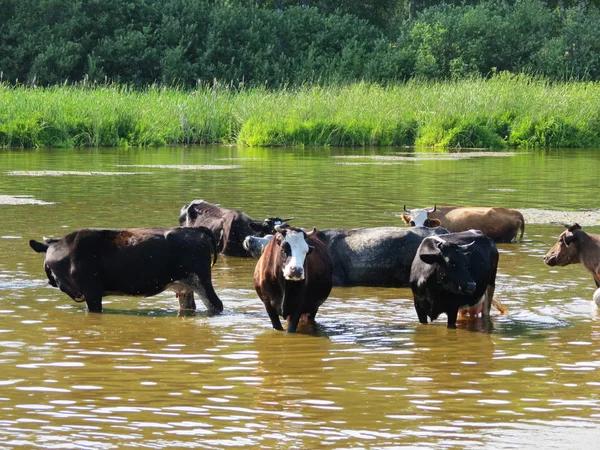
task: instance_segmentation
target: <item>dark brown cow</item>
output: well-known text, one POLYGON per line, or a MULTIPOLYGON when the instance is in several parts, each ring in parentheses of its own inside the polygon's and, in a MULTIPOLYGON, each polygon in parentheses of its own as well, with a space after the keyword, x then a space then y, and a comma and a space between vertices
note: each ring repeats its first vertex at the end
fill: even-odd
POLYGON ((255 288, 259 297, 263 302, 275 330, 283 330, 279 316, 285 317, 288 322, 287 333, 295 332, 301 316, 308 315, 308 320, 313 320, 321 304, 327 299, 333 284, 333 267, 331 257, 325 244, 316 237, 316 229, 309 233, 299 228, 278 225, 275 236, 267 245, 257 263, 254 274, 255 288))
POLYGON ((519 229, 521 240, 523 236, 525 223, 522 213, 516 210, 500 207, 471 207, 449 206, 436 206, 432 208, 405 210, 408 214, 401 215, 403 221, 411 226, 444 227, 450 232, 461 232, 473 229, 481 231, 496 242, 511 242, 516 239, 519 229))
POLYGON ((182 309, 196 309, 192 293, 197 292, 210 313, 221 313, 223 305, 213 288, 211 280, 211 256, 215 255, 212 264, 216 262, 217 255, 215 238, 209 228, 199 227, 194 228, 142 229, 85 229, 73 232, 60 239, 50 239, 43 243, 33 240, 28 241, 35 252, 46 254, 44 266, 50 285, 57 287, 77 302, 85 301, 90 312, 102 312, 102 296, 111 295, 153 296, 168 289, 176 292, 182 309))
POLYGON ((274 233, 274 227, 291 220, 291 218, 283 219, 276 217, 267 218, 263 221, 258 221, 239 210, 223 208, 202 200, 195 200, 181 208, 179 219, 180 226, 196 227, 201 226, 206 227, 213 232, 218 242, 218 250, 222 255, 248 257, 252 256, 243 248, 243 242, 246 236, 261 236, 274 233))
POLYGON ((545 263, 549 266, 564 266, 576 263, 582 263, 587 270, 592 273, 596 286, 600 289, 600 235, 586 233, 576 222, 573 226, 569 226, 567 230, 560 234, 556 243, 543 258, 545 263))

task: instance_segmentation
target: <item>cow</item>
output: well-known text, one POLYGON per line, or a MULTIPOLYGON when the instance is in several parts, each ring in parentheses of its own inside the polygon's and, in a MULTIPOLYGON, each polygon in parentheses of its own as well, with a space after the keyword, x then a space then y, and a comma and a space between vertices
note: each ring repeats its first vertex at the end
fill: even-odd
POLYGON ((294 333, 302 316, 313 322, 319 308, 327 298, 333 286, 333 264, 327 247, 317 236, 316 228, 307 233, 303 229, 283 225, 275 227, 276 233, 266 246, 256 265, 254 273, 254 281, 256 292, 264 304, 274 329, 283 330, 279 315, 288 321, 287 333, 294 333))
POLYGON ((426 325, 429 317, 433 322, 442 312, 447 314, 447 328, 455 328, 459 310, 466 307, 481 311, 483 317, 489 316, 494 294, 499 255, 494 241, 479 231, 471 230, 466 232, 427 237, 421 243, 411 266, 410 283, 414 299, 414 305, 419 321, 426 325))
POLYGON ((251 255, 243 248, 243 240, 247 235, 260 236, 275 233, 274 227, 292 220, 292 218, 283 218, 274 217, 268 218, 263 221, 258 221, 239 210, 223 208, 202 200, 195 200, 188 204, 183 206, 180 211, 179 222, 180 226, 194 227, 201 226, 209 228, 214 234, 218 241, 218 251, 224 255, 229 256, 250 257, 251 255))
POLYGON ((543 258, 545 264, 552 267, 557 266, 565 266, 574 263, 582 263, 585 268, 592 274, 597 288, 600 288, 600 235, 586 233, 579 224, 575 223, 567 228, 567 230, 560 234, 556 243, 547 253, 543 258))
POLYGON ((403 221, 412 226, 421 226, 434 227, 441 226, 452 232, 460 232, 474 229, 479 230, 498 243, 509 243, 515 240, 520 229, 520 241, 523 238, 525 223, 522 213, 516 210, 500 207, 471 207, 449 206, 435 206, 431 208, 407 210, 404 204, 404 210, 407 214, 400 215, 403 221))
POLYGON ((217 260, 216 241, 212 232, 204 227, 191 228, 85 229, 72 232, 60 239, 47 239, 44 243, 33 240, 28 241, 31 248, 38 253, 45 253, 44 268, 50 285, 57 287, 78 303, 85 301, 90 312, 102 312, 102 297, 109 295, 153 296, 166 290, 176 291, 181 309, 196 309, 193 293, 198 294, 211 315, 222 312, 223 304, 214 290, 211 280, 211 255, 213 266, 217 260))
MULTIPOLYGON (((360 286, 397 287, 408 287, 412 261, 422 240, 428 236, 445 234, 449 232, 442 227, 436 228, 416 227, 408 229, 401 227, 379 227, 375 228, 339 229, 323 229, 318 232, 318 237, 328 246, 333 262, 333 286, 360 286)), ((244 246, 252 256, 258 258, 272 236, 261 237, 248 236, 244 241, 244 246)))

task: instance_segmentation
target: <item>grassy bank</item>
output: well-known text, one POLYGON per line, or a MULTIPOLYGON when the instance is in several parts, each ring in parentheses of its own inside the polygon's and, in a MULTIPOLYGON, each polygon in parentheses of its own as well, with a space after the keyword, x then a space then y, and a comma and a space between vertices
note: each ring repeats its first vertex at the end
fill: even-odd
POLYGON ((300 89, 272 91, 257 89, 239 91, 225 88, 207 88, 190 91, 153 87, 142 91, 113 86, 90 88, 83 87, 15 88, 0 84, 0 147, 151 146, 189 144, 232 143, 253 146, 313 145, 318 146, 412 146, 477 148, 530 147, 600 147, 600 83, 576 83, 554 84, 529 78, 503 75, 488 79, 438 83, 413 82, 385 87, 363 84, 340 87, 305 87, 300 89))

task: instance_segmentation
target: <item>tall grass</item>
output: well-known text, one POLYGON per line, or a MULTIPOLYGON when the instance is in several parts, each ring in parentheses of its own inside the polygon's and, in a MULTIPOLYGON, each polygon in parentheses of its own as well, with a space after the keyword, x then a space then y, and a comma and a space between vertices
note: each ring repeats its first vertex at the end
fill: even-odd
POLYGON ((384 87, 366 83, 327 87, 312 86, 274 91, 259 88, 240 90, 224 87, 202 87, 192 91, 154 86, 141 91, 118 86, 87 87, 69 86, 47 88, 15 87, 0 84, 0 147, 46 147, 155 146, 189 144, 234 143, 251 146, 417 146, 463 148, 544 147, 600 147, 600 83, 573 83, 553 84, 540 79, 504 74, 489 79, 477 79, 449 82, 412 82, 384 87))

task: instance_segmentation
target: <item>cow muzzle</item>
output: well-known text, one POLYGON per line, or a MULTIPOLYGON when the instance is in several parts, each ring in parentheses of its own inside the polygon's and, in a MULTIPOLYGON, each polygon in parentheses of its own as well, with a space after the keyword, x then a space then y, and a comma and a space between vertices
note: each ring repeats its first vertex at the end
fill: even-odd
POLYGON ((292 267, 289 266, 285 268, 284 272, 284 276, 287 280, 294 281, 299 281, 304 280, 304 271, 303 267, 292 266, 292 267))
POLYGON ((551 256, 545 255, 543 258, 544 263, 547 265, 552 267, 556 265, 556 258, 555 256, 551 256))

